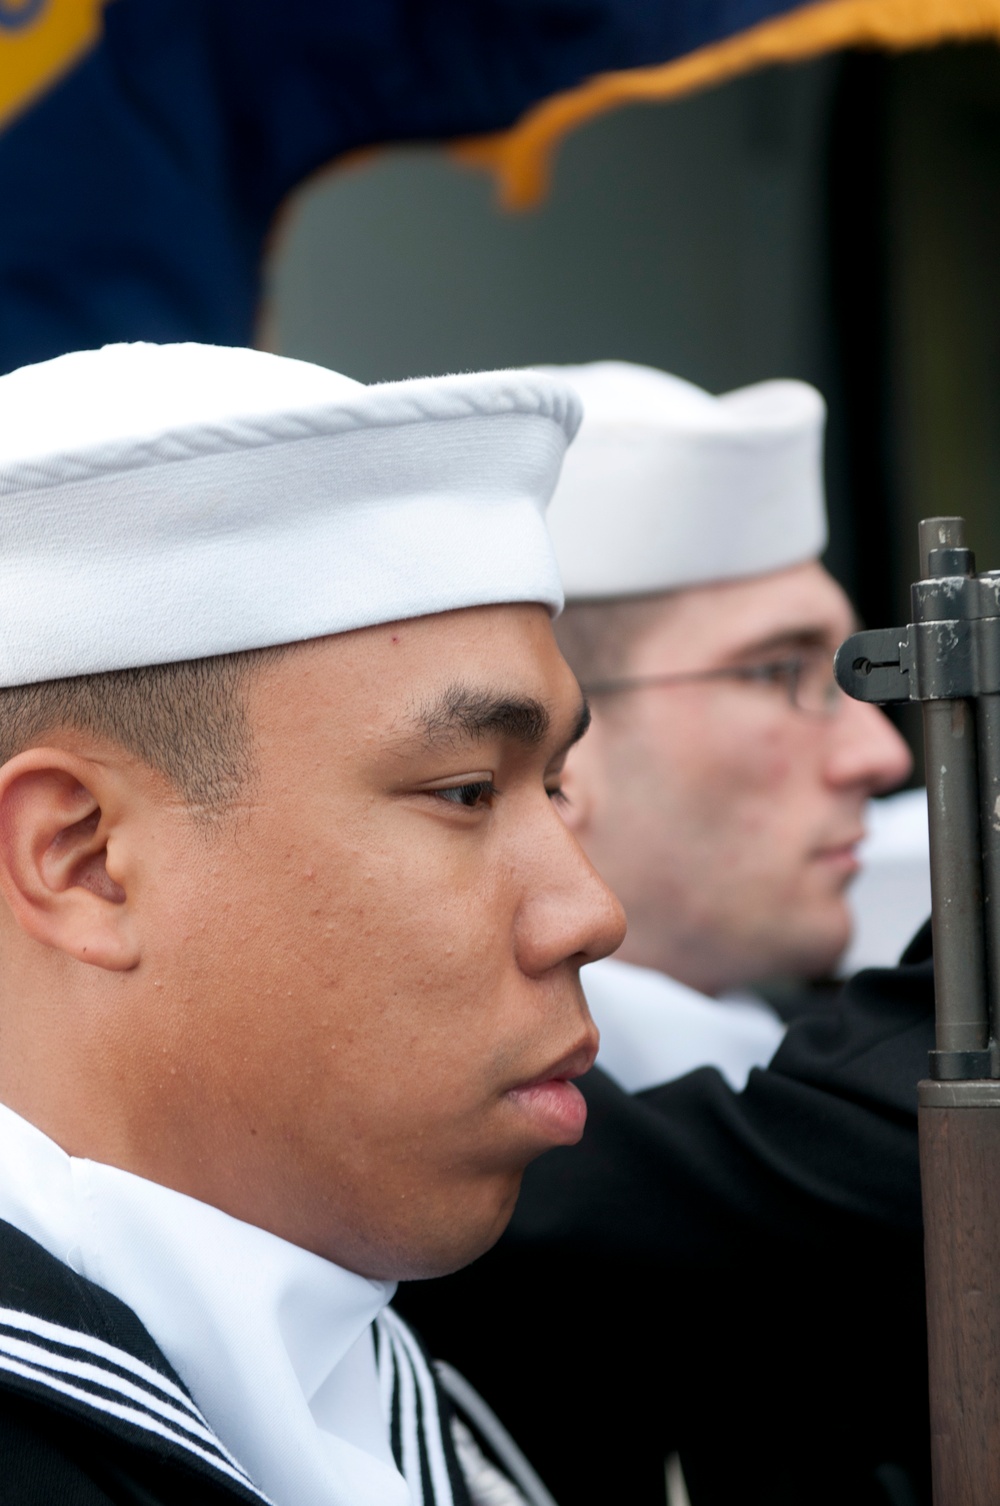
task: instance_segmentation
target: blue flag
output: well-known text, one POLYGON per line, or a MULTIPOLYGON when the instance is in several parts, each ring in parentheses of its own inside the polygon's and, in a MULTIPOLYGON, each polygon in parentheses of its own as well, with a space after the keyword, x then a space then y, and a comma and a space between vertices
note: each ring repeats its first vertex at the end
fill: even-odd
MULTIPOLYGON (((184 0, 0 0, 0 370, 110 341, 141 339, 252 343, 263 249, 270 225, 284 198, 312 172, 350 151, 385 143, 444 140, 497 133, 575 88, 585 96, 594 75, 670 66, 798 14, 858 9, 857 0, 832 0, 806 7, 763 0, 184 0)), ((549 144, 566 125, 548 131, 549 144)))

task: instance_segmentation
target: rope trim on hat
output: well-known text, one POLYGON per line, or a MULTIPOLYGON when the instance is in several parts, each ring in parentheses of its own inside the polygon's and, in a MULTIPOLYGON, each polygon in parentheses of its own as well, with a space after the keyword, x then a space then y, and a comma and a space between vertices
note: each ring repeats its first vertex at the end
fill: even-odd
POLYGON ((119 438, 93 447, 11 462, 0 470, 0 496, 208 456, 376 429, 402 428, 422 423, 515 415, 548 419, 574 436, 583 409, 572 391, 540 377, 536 385, 512 375, 506 382, 495 373, 476 373, 452 378, 434 378, 362 388, 356 398, 341 397, 311 407, 208 425, 190 424, 150 438, 119 438))

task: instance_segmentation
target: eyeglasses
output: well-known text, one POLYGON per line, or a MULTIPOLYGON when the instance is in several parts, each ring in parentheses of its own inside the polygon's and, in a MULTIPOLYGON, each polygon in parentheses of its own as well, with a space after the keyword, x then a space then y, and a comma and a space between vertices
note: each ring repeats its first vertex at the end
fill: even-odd
POLYGON ((782 691, 791 707, 808 715, 831 717, 842 708, 844 697, 833 675, 831 655, 824 653, 798 655, 754 665, 725 667, 673 674, 626 677, 596 681, 582 685, 585 694, 591 697, 630 691, 634 689, 669 687, 678 685, 727 680, 782 691))

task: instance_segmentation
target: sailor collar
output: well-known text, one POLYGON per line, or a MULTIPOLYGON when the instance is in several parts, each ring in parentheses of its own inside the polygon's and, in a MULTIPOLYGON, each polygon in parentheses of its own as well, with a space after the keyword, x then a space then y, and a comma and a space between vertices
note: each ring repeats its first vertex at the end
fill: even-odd
POLYGON ((33 1126, 0 1105, 0 1220, 0 1242, 16 1247, 2 1270, 22 1270, 21 1285, 0 1293, 0 1376, 5 1384, 44 1395, 61 1408, 98 1415, 102 1427, 180 1455, 196 1470, 211 1472, 239 1498, 300 1506, 410 1505, 412 1474, 428 1483, 416 1499, 451 1501, 456 1469, 429 1367, 418 1346, 395 1315, 381 1313, 393 1287, 366 1280, 192 1199, 114 1168, 70 1157, 33 1126), (392 1441, 407 1473, 405 1480, 393 1457, 392 1441))

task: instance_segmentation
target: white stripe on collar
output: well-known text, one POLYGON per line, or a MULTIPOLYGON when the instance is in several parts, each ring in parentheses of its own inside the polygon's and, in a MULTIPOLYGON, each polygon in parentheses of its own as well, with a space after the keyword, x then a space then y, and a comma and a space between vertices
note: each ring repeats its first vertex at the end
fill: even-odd
POLYGON ((79 1403, 86 1408, 167 1440, 243 1486, 262 1501, 268 1499, 255 1490, 253 1483, 211 1431, 195 1405, 171 1380, 126 1351, 78 1330, 66 1328, 29 1313, 0 1308, 0 1370, 79 1403), (88 1361, 73 1357, 81 1353, 91 1356, 88 1361), (125 1378, 123 1370, 135 1376, 136 1381, 125 1378), (163 1392, 177 1401, 164 1401, 163 1392))
POLYGON ((392 1344, 400 1394, 402 1445, 402 1470, 410 1490, 414 1506, 425 1506, 421 1460, 421 1443, 425 1454, 433 1506, 444 1506, 453 1499, 444 1447, 436 1381, 409 1329, 390 1308, 385 1308, 376 1322, 392 1344))

